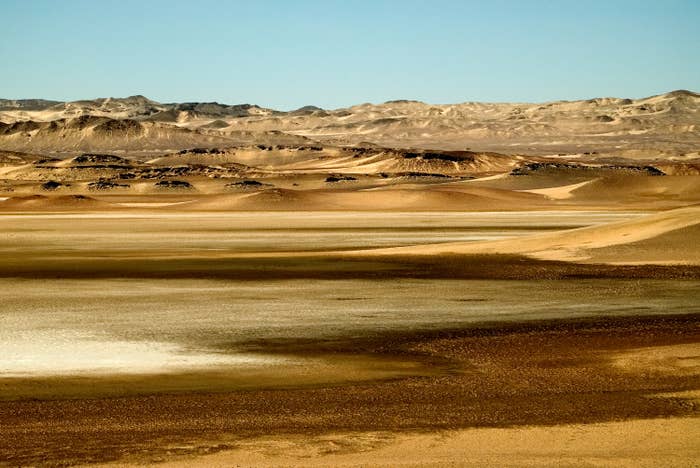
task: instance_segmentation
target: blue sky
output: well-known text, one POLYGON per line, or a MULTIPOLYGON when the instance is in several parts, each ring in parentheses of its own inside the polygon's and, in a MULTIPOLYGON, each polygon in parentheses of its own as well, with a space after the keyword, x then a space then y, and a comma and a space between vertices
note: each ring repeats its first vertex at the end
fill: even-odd
POLYGON ((311 104, 329 108, 394 99, 415 99, 435 103, 474 101, 538 101, 606 96, 640 97, 682 88, 700 91, 700 0, 473 1, 349 0, 302 1, 150 0, 0 0, 0 97, 17 98, 36 97, 61 100, 141 94, 162 102, 191 101, 247 102, 280 109, 290 109, 311 104))

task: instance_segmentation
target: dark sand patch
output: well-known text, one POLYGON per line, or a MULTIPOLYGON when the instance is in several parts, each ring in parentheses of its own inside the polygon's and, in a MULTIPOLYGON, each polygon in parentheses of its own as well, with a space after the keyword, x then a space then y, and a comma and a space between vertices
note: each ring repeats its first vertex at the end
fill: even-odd
POLYGON ((316 256, 284 253, 267 256, 226 256, 216 253, 207 258, 196 254, 189 258, 180 251, 160 252, 160 256, 132 254, 126 252, 110 255, 100 252, 82 251, 79 256, 63 253, 37 251, 15 258, 9 255, 0 266, 0 277, 33 278, 170 278, 228 279, 246 281, 281 279, 373 279, 400 278, 433 279, 501 279, 505 280, 597 278, 660 279, 700 279, 700 265, 632 265, 582 264, 560 261, 537 260, 517 255, 401 255, 360 257, 356 255, 351 257, 330 253, 316 256))
POLYGON ((288 341, 250 343, 248 347, 286 353, 364 353, 432 359, 442 363, 444 371, 438 375, 349 384, 212 393, 167 394, 101 399, 72 399, 0 402, 0 460, 13 465, 41 463, 66 464, 118 460, 147 461, 175 455, 167 447, 181 446, 180 454, 199 454, 234 448, 239 440, 264 435, 321 434, 333 431, 429 431, 475 427, 502 427, 615 421, 632 419, 699 415, 694 401, 662 393, 700 390, 699 374, 677 374, 654 368, 620 368, 614 357, 640 348, 700 345, 700 319, 695 315, 635 318, 603 318, 476 326, 460 329, 412 333, 389 333, 379 337, 300 342, 288 341))

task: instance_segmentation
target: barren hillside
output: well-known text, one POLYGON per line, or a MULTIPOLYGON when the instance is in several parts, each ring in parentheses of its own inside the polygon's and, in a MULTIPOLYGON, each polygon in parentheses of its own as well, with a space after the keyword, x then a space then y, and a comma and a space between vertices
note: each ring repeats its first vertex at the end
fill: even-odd
POLYGON ((578 101, 559 101, 539 104, 527 103, 487 103, 431 104, 415 101, 392 101, 379 104, 362 104, 343 109, 325 110, 311 105, 286 113, 248 104, 188 103, 161 104, 141 96, 62 102, 39 100, 0 100, 0 149, 19 151, 94 151, 179 150, 195 146, 212 146, 245 142, 274 144, 307 141, 344 146, 350 145, 365 146, 372 144, 388 147, 454 150, 494 151, 509 154, 605 157, 623 157, 637 159, 691 159, 699 157, 700 141, 700 95, 690 91, 681 90, 641 99, 601 98, 578 101))

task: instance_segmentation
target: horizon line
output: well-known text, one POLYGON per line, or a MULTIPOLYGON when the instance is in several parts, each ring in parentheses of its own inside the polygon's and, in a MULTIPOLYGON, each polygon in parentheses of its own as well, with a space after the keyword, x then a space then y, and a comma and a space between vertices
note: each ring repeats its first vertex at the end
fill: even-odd
MULTIPOLYGON (((437 106, 473 103, 488 104, 540 104, 562 102, 571 102, 586 101, 594 99, 631 99, 638 100, 679 93, 700 96, 700 93, 687 89, 675 89, 669 91, 637 97, 607 96, 599 96, 577 99, 573 98, 565 99, 556 99, 540 101, 490 101, 486 100, 482 101, 469 100, 454 102, 429 102, 418 99, 399 98, 376 102, 365 101, 343 107, 326 108, 312 104, 306 104, 284 112, 294 111, 307 107, 316 107, 322 110, 336 110, 365 105, 378 105, 394 103, 410 102, 437 106)), ((276 111, 280 108, 247 102, 240 102, 232 104, 217 101, 199 100, 184 100, 180 101, 168 100, 156 100, 139 93, 122 97, 107 96, 69 100, 60 100, 34 97, 28 98, 0 98, 0 100, 11 101, 27 101, 36 100, 52 102, 59 104, 65 104, 86 101, 113 99, 123 100, 133 98, 143 98, 156 103, 165 105, 182 104, 215 104, 225 106, 253 106, 276 111)))

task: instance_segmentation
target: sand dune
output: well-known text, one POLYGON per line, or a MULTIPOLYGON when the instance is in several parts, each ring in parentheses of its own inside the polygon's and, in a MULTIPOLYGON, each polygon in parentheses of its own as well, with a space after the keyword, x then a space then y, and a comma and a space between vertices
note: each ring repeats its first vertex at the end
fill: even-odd
POLYGON ((578 189, 592 182, 592 181, 586 181, 574 184, 539 189, 521 190, 525 192, 542 195, 548 198, 560 200, 563 199, 568 199, 573 197, 573 192, 578 189))
POLYGON ((566 205, 591 206, 624 207, 643 210, 650 209, 666 209, 700 203, 700 175, 678 175, 652 176, 641 173, 637 174, 612 170, 598 172, 592 177, 555 172, 547 174, 519 176, 505 175, 501 177, 476 179, 454 184, 494 188, 539 194, 566 205))
POLYGON ((482 173, 498 171, 509 171, 519 163, 521 158, 494 153, 478 153, 466 151, 411 151, 386 148, 347 148, 331 146, 277 145, 248 145, 224 148, 185 150, 150 160, 148 164, 161 165, 184 164, 238 164, 263 170, 290 173, 327 173, 331 172, 345 174, 412 173, 451 175, 482 173))
POLYGON ((572 194, 578 199, 595 200, 609 202, 616 202, 621 204, 634 202, 652 204, 656 201, 686 201, 690 203, 696 203, 700 194, 700 176, 631 177, 610 176, 598 179, 575 190, 572 194))
POLYGON ((29 196, 23 196, 11 197, 4 201, 0 201, 0 211, 68 211, 101 210, 114 208, 114 205, 94 198, 82 195, 64 195, 56 196, 33 195, 29 196))
POLYGON ((157 150, 162 151, 200 145, 220 145, 231 144, 236 141, 221 135, 212 135, 164 124, 131 120, 118 120, 86 116, 77 118, 46 122, 19 122, 5 127, 0 133, 0 148, 17 151, 30 151, 48 153, 59 151, 67 152, 122 151, 140 152, 157 150))
POLYGON ((7 163, 0 168, 0 193, 8 197, 28 196, 37 194, 90 195, 99 200, 118 195, 123 202, 162 203, 161 196, 187 190, 192 194, 191 203, 180 205, 185 210, 404 210, 473 211, 496 210, 571 209, 656 210, 671 209, 700 203, 700 175, 658 175, 638 166, 607 166, 578 164, 573 170, 556 164, 552 170, 522 171, 520 167, 548 167, 552 165, 537 158, 518 158, 489 153, 396 150, 383 148, 364 148, 246 145, 223 149, 189 149, 147 161, 119 155, 86 153, 74 157, 34 159, 26 153, 8 153, 7 163), (417 167, 420 163, 425 172, 398 171, 417 167))
POLYGON ((405 247, 357 252, 353 255, 426 255, 449 254, 518 254, 546 260, 560 260, 593 263, 675 263, 700 264, 700 246, 697 241, 700 230, 700 206, 692 206, 642 217, 638 219, 535 236, 510 240, 470 243, 447 243, 416 247, 405 247), (622 250, 626 255, 616 256, 622 250))
POLYGON ((683 264, 696 265, 700 264, 700 249, 697 242, 700 238, 700 224, 694 224, 690 226, 666 232, 650 238, 637 241, 627 244, 621 243, 599 248, 588 252, 591 261, 612 264, 683 264))
POLYGON ((319 467, 355 467, 359 466, 392 467, 460 466, 467 467, 500 466, 544 467, 579 466, 623 466, 653 467, 663 465, 692 466, 698 454, 694 438, 697 421, 694 417, 693 418, 653 419, 585 425, 563 425, 551 427, 503 428, 483 428, 455 431, 444 431, 439 434, 416 433, 412 434, 394 434, 386 432, 337 433, 314 437, 291 437, 281 440, 272 437, 260 438, 243 442, 236 449, 194 459, 190 458, 161 464, 164 468, 249 466, 266 467, 294 466, 319 467))
POLYGON ((218 211, 235 210, 295 210, 299 211, 320 210, 349 210, 356 211, 401 210, 405 211, 426 210, 459 211, 502 210, 520 209, 525 206, 546 206, 546 199, 540 195, 510 192, 501 190, 477 188, 470 190, 466 188, 453 190, 407 189, 399 187, 393 189, 381 190, 305 190, 269 189, 251 193, 211 196, 187 204, 179 205, 177 209, 194 210, 214 210, 218 211))

